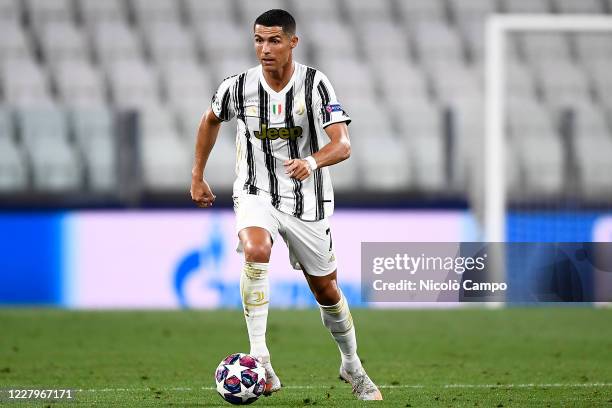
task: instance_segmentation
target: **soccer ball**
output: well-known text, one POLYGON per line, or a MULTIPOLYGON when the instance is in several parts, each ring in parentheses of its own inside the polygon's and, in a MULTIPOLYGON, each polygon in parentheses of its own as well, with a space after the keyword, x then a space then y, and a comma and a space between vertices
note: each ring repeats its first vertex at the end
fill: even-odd
POLYGON ((249 404, 257 400, 265 390, 266 380, 265 370, 253 356, 242 353, 235 353, 228 356, 220 362, 215 372, 216 389, 220 396, 230 403, 240 405, 245 404, 249 404))

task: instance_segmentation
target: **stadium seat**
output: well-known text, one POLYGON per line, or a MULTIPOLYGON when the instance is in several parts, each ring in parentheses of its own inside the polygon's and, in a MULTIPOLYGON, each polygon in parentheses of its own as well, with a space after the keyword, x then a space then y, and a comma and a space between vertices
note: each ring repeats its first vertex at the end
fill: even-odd
POLYGON ((138 24, 142 27, 152 23, 156 23, 161 21, 174 23, 177 24, 180 22, 180 3, 175 0, 131 0, 132 10, 138 24))
MULTIPOLYGON (((180 135, 183 139, 194 146, 200 122, 204 113, 205 113, 209 106, 198 106, 192 105, 179 106, 176 111, 176 115, 178 119, 180 135)), ((235 124, 232 120, 229 124, 222 125, 221 129, 231 127, 235 132, 235 124)), ((235 140, 235 135, 231 135, 231 141, 235 140)))
POLYGON ((375 137, 375 135, 384 134, 384 136, 392 136, 393 132, 390 130, 391 118, 382 101, 373 98, 371 99, 356 99, 343 105, 352 120, 350 125, 351 133, 359 134, 366 138, 375 137))
POLYGON ((517 163, 520 167, 523 175, 524 186, 524 190, 532 196, 555 194, 560 193, 565 185, 564 168, 564 157, 563 148, 560 139, 554 135, 546 135, 540 134, 536 137, 524 138, 513 141, 517 152, 517 163))
POLYGON ((65 140, 55 140, 43 138, 33 145, 29 146, 28 151, 32 165, 33 185, 37 190, 62 192, 67 191, 76 191, 81 187, 83 170, 76 153, 71 145, 65 140))
POLYGON ((58 94, 64 103, 68 106, 97 106, 106 104, 105 86, 100 74, 89 62, 83 61, 67 61, 59 63, 55 70, 55 82, 58 94))
POLYGON ((482 20, 489 14, 494 14, 497 10, 497 0, 448 0, 451 13, 454 19, 459 25, 463 25, 466 21, 475 19, 482 20))
POLYGON ((334 192, 347 192, 355 190, 355 186, 359 185, 360 178, 359 174, 359 163, 355 160, 351 160, 349 159, 331 166, 329 169, 333 183, 334 192))
POLYGON ((65 22, 70 22, 74 21, 74 12, 71 0, 26 0, 25 3, 28 14, 33 27, 37 29, 50 22, 56 21, 65 22))
POLYGON ((116 161, 116 143, 114 135, 114 128, 113 117, 108 108, 101 106, 96 107, 92 106, 86 108, 79 106, 71 111, 69 115, 72 129, 74 133, 77 145, 84 158, 88 173, 87 181, 90 190, 106 192, 110 191, 117 186, 116 161))
POLYGON ((147 24, 144 35, 146 47, 149 53, 159 66, 174 62, 185 63, 197 61, 195 41, 191 31, 176 23, 165 21, 157 22, 147 24))
POLYGON ((48 105, 51 101, 47 75, 39 65, 29 60, 10 60, 3 63, 2 70, 3 90, 5 101, 9 104, 17 106, 48 105))
POLYGON ((416 64, 409 63, 405 61, 397 61, 393 64, 389 64, 388 61, 380 61, 376 60, 371 62, 371 70, 381 87, 384 95, 389 103, 399 100, 409 101, 412 100, 427 100, 429 99, 426 79, 416 64))
POLYGON ((165 106, 157 105, 151 105, 142 107, 138 110, 139 126, 141 137, 149 139, 164 136, 170 133, 176 132, 177 128, 177 124, 172 110, 165 106))
POLYGON ((77 145, 85 152, 91 150, 91 140, 98 139, 107 139, 110 144, 114 144, 114 119, 112 114, 108 108, 104 106, 79 107, 73 108, 70 112, 69 117, 72 130, 74 134, 77 145))
POLYGON ((512 63, 527 63, 525 55, 523 48, 523 44, 521 36, 521 33, 514 33, 512 32, 507 35, 506 48, 506 55, 505 53, 506 60, 512 63))
MULTIPOLYGON (((227 58, 220 61, 219 62, 212 73, 213 83, 214 87, 213 92, 217 90, 217 88, 225 78, 241 73, 259 64, 252 52, 251 54, 247 55, 244 54, 238 55, 234 58, 227 58)), ((209 103, 212 96, 212 94, 208 95, 209 103)))
POLYGON ((532 64, 537 64, 543 61, 570 61, 570 50, 566 36, 561 33, 529 33, 521 35, 519 40, 526 58, 532 64))
POLYGON ((612 191, 612 180, 609 176, 612 172, 612 162, 609 157, 612 157, 612 139, 609 133, 606 135, 602 135, 594 137, 582 137, 578 136, 574 141, 575 154, 578 167, 578 174, 583 193, 586 193, 587 197, 595 197, 601 199, 605 199, 609 198, 612 191))
POLYGON ((0 21, 4 24, 8 23, 9 21, 18 22, 20 18, 20 8, 18 0, 0 0, 0 21))
POLYGON ((409 135, 405 142, 409 153, 408 157, 413 175, 413 181, 415 186, 420 190, 433 191, 440 191, 445 187, 446 183, 444 145, 443 140, 440 133, 434 133, 430 135, 409 135))
POLYGON ((39 42, 40 42, 42 51, 47 63, 52 66, 56 64, 60 61, 69 60, 87 60, 89 56, 85 38, 77 27, 73 23, 59 22, 51 22, 41 28, 39 42))
POLYGON ((180 63, 181 62, 168 63, 161 71, 162 81, 164 89, 170 103, 176 107, 187 106, 195 106, 201 110, 205 110, 209 104, 218 84, 212 84, 210 73, 202 67, 192 62, 180 63))
POLYGON ((517 165, 518 161, 518 155, 515 146, 508 141, 506 141, 505 168, 506 191, 510 195, 515 195, 520 194, 521 182, 521 171, 520 166, 517 165))
MULTIPOLYGON (((476 156, 470 159, 468 170, 469 174, 465 181, 465 184, 456 186, 460 189, 465 189, 472 208, 478 213, 482 214, 482 196, 485 182, 484 178, 485 174, 484 167, 485 163, 481 158, 483 153, 482 150, 482 144, 479 144, 478 149, 474 152, 476 156)), ((522 171, 515 146, 507 141, 504 147, 505 151, 504 164, 504 173, 505 189, 507 193, 512 199, 526 193, 522 188, 522 171)))
POLYGON ((597 61, 604 60, 612 61, 612 33, 577 33, 571 37, 574 41, 578 60, 584 65, 589 65, 597 61))
POLYGON ((22 142, 29 149, 45 140, 53 142, 67 142, 68 138, 68 124, 66 115, 64 111, 57 107, 47 107, 43 108, 25 108, 17 110, 17 121, 22 142))
POLYGON ((186 16, 191 20, 192 26, 211 24, 213 24, 217 21, 231 21, 234 17, 234 11, 232 5, 234 3, 224 0, 208 0, 204 1, 200 0, 184 0, 186 16))
MULTIPOLYGON (((459 27, 461 37, 466 46, 469 53, 469 57, 472 63, 478 65, 483 64, 485 55, 485 29, 486 31, 485 22, 483 19, 467 20, 464 24, 459 27)), ((517 60, 518 58, 517 47, 515 38, 516 34, 512 33, 506 38, 509 38, 506 48, 506 58, 512 60, 517 60)))
MULTIPOLYGON (((182 105, 175 108, 175 114, 178 121, 178 126, 181 137, 188 141, 195 143, 195 140, 200 122, 204 114, 210 106, 210 99, 205 103, 196 104, 196 103, 182 105)), ((234 122, 232 120, 230 127, 235 128, 234 122)))
POLYGON ((151 66, 139 60, 132 61, 119 61, 111 64, 108 73, 108 78, 114 102, 121 108, 136 108, 144 106, 160 104, 160 93, 156 74, 151 66))
MULTIPOLYGON (((368 178, 363 183, 371 189, 375 189, 375 177, 370 173, 374 172, 375 160, 381 158, 374 153, 377 157, 366 157, 371 150, 375 148, 377 141, 381 141, 384 151, 393 147, 403 149, 403 142, 396 137, 391 126, 390 116, 380 101, 362 99, 345 106, 352 121, 349 127, 352 149, 351 164, 344 163, 340 169, 332 169, 332 174, 338 173, 344 188, 349 188, 349 183, 353 182, 352 187, 357 185, 355 177, 368 178)), ((399 174, 396 179, 390 174, 390 170, 386 166, 382 173, 385 180, 381 189, 386 190, 392 189, 394 185, 402 189, 408 187, 404 184, 408 179, 408 166, 405 161, 398 168, 399 174)), ((395 152, 390 159, 396 164, 398 156, 395 152)))
POLYGON ((549 135, 554 133, 554 128, 551 116, 549 112, 543 105, 532 99, 515 99, 510 101, 509 106, 507 106, 508 122, 509 129, 511 134, 514 139, 518 139, 536 137, 540 134, 545 135, 549 135))
POLYGON ((343 5, 348 13, 348 16, 351 21, 356 24, 362 24, 368 21, 377 21, 380 23, 390 24, 392 13, 390 4, 388 0, 374 0, 370 1, 354 0, 344 0, 343 5))
POLYGON ((298 0, 292 0, 290 4, 290 9, 295 11, 295 17, 298 22, 298 32, 300 32, 302 24, 307 25, 313 21, 332 20, 339 20, 338 3, 336 2, 331 2, 327 0, 311 0, 307 2, 298 0))
POLYGON ((6 107, 0 106, 0 139, 5 139, 14 140, 14 124, 13 117, 12 113, 10 109, 6 107))
POLYGON ((461 37, 468 49, 471 60, 479 63, 484 59, 485 45, 485 25, 484 20, 470 20, 460 26, 460 31, 461 37))
POLYGON ((126 12, 123 0, 106 0, 102 1, 98 0, 78 0, 76 2, 79 12, 81 18, 88 27, 91 28, 100 23, 105 23, 122 22, 126 20, 126 12))
POLYGON ((313 21, 306 29, 303 35, 307 38, 312 45, 317 64, 321 65, 332 59, 341 60, 345 58, 357 58, 357 50, 353 32, 348 26, 336 21, 313 21))
POLYGON ((503 0, 503 8, 505 12, 510 13, 550 13, 550 5, 548 0, 503 0))
POLYGON ((144 185, 147 190, 154 191, 188 191, 191 174, 192 158, 191 151, 193 147, 189 146, 174 133, 171 132, 166 134, 150 138, 145 137, 141 139, 140 151, 142 160, 143 176, 144 185))
POLYGON ((287 3, 283 0, 259 0, 255 1, 249 1, 241 3, 239 9, 238 9, 242 19, 242 22, 246 24, 250 27, 254 22, 256 18, 264 12, 271 9, 287 9, 287 3))
POLYGON ((400 130, 400 136, 404 138, 425 136, 441 134, 442 130, 442 113, 438 106, 426 101, 413 100, 409 103, 397 104, 391 104, 391 108, 398 122, 398 126, 400 130))
MULTIPOLYGON (((484 131, 484 123, 482 119, 484 116, 484 103, 482 99, 467 100, 457 101, 450 106, 452 122, 450 124, 453 130, 451 143, 452 151, 451 163, 452 175, 452 180, 453 186, 461 190, 472 186, 478 176, 474 172, 482 171, 477 167, 481 162, 480 157, 482 157, 483 143, 485 138, 484 131)), ((440 128, 444 125, 441 123, 440 128)))
POLYGON ((196 40, 208 63, 214 63, 229 58, 235 58, 238 56, 246 56, 249 52, 253 53, 251 45, 252 43, 252 35, 246 35, 246 30, 238 29, 233 21, 227 20, 218 20, 213 23, 205 24, 199 24, 195 26, 197 36, 196 40))
MULTIPOLYGON (((312 54, 307 40, 300 39, 299 43, 297 47, 293 49, 293 60, 306 65, 311 66, 315 65, 312 59, 312 54)), ((255 52, 251 51, 253 54, 255 52)), ((298 32, 298 36, 300 35, 298 32)))
POLYGON ((603 12, 602 6, 602 2, 598 0, 582 0, 578 1, 574 0, 553 0, 553 3, 557 12, 562 13, 594 14, 601 13, 603 12))
POLYGON ((93 107, 86 108, 76 107, 70 112, 70 120, 72 128, 74 132, 77 143, 82 146, 87 146, 89 138, 100 138, 113 139, 114 120, 112 113, 107 107, 103 106, 93 107))
MULTIPOLYGON (((210 183, 213 189, 218 190, 231 190, 235 178, 236 158, 236 152, 235 135, 236 129, 233 122, 228 124, 224 124, 221 128, 212 152, 208 160, 205 171, 206 180, 210 183)), ((192 150, 195 143, 193 136, 189 141, 186 142, 187 149, 192 150)))
POLYGON ((586 66, 590 79, 593 84, 593 87, 599 99, 608 109, 612 108, 612 75, 609 73, 612 72, 612 62, 608 60, 601 60, 603 61, 598 61, 586 66))
POLYGON ((387 21, 370 21, 366 20, 357 26, 359 33, 359 42, 367 59, 371 62, 380 61, 384 64, 393 64, 398 60, 407 60, 410 58, 409 45, 405 32, 398 26, 387 21))
POLYGON ((483 84, 476 71, 462 64, 454 65, 449 66, 445 64, 436 65, 429 71, 430 79, 434 85, 434 89, 440 102, 447 104, 458 99, 472 99, 481 98, 483 94, 483 84))
POLYGON ((539 66, 536 72, 536 77, 542 90, 548 104, 552 106, 560 107, 573 104, 590 101, 590 93, 588 81, 583 71, 574 65, 550 62, 552 63, 539 66))
POLYGON ((332 60, 320 65, 321 69, 328 77, 333 87, 340 102, 347 104, 358 99, 369 99, 374 97, 374 91, 371 79, 371 74, 367 66, 359 61, 361 60, 347 58, 342 60, 332 60))
POLYGON ((507 65, 506 70, 507 85, 506 87, 509 99, 526 99, 534 97, 536 88, 535 81, 530 69, 525 65, 515 61, 507 65))
MULTIPOLYGON (((31 158, 35 187, 65 189, 85 185, 96 191, 112 191, 117 185, 115 132, 111 111, 133 108, 142 113, 142 160, 146 186, 150 189, 186 189, 197 126, 221 80, 256 65, 252 42, 252 21, 263 11, 280 6, 297 16, 300 44, 293 59, 320 68, 330 79, 344 108, 354 120, 350 127, 354 159, 332 169, 335 189, 349 191, 363 178, 366 189, 390 191, 412 188, 430 191, 447 190, 444 115, 446 106, 454 113, 454 180, 461 188, 473 184, 475 153, 483 140, 482 71, 484 48, 484 17, 499 10, 510 13, 591 13, 612 12, 612 0, 377 0, 365 3, 359 0, 324 1, 264 0, 247 2, 218 0, 0 0, 0 144, 0 159, 11 165, 20 157, 25 176, 10 187, 0 163, 0 189, 28 188, 28 158, 31 158), (40 151, 39 140, 57 140, 57 150, 40 151), (54 99, 71 110, 70 127, 54 99), (66 168, 71 168, 76 178, 67 177, 66 168), (46 178, 43 168, 55 168, 46 178)), ((509 36, 507 75, 509 144, 507 150, 515 190, 521 181, 529 191, 559 191, 564 187, 552 173, 565 160, 557 130, 564 107, 575 109, 576 157, 585 194, 608 188, 600 175, 610 171, 604 158, 610 156, 612 113, 612 35, 605 34, 520 33, 509 36), (549 149, 553 157, 537 161, 549 149)), ((223 127, 206 173, 217 185, 230 188, 235 164, 235 121, 223 127)))
POLYGON ((405 191, 411 186, 413 179, 410 167, 409 149, 404 142, 391 136, 383 134, 375 134, 356 136, 351 139, 352 149, 352 154, 359 162, 361 179, 360 188, 371 191, 405 191))
POLYGON ((570 107, 574 115, 574 125, 575 137, 586 140, 597 138, 607 138, 612 140, 612 134, 611 129, 608 124, 603 110, 597 105, 593 104, 576 104, 570 107))
POLYGON ((113 139, 102 137, 92 137, 87 140, 87 145, 81 146, 81 151, 86 161, 87 170, 87 183, 90 190, 98 192, 111 192, 116 191, 118 182, 117 171, 117 155, 115 142, 113 139))
POLYGON ((17 21, 8 21, 2 21, 0 25, 0 61, 19 60, 30 59, 32 54, 28 36, 26 34, 17 21))
POLYGON ((18 146, 11 139, 5 138, 0 135, 0 193, 8 193, 27 189, 28 184, 27 169, 25 158, 18 146))
POLYGON ((497 2, 494 0, 449 0, 450 10, 452 15, 471 58, 476 61, 481 59, 484 54, 484 46, 485 20, 488 15, 494 14, 497 10, 497 2))
POLYGON ((142 54, 141 45, 134 32, 128 27, 126 23, 118 21, 102 22, 93 28, 93 44, 99 63, 104 65, 121 60, 136 60, 141 58, 142 54))
POLYGON ((456 63, 463 61, 464 53, 460 39, 456 32, 449 26, 443 23, 433 22, 420 22, 415 24, 414 35, 415 45, 422 63, 427 66, 440 61, 445 62, 456 63))
POLYGON ((397 1, 396 5, 400 13, 402 20, 408 23, 410 29, 410 25, 416 22, 423 21, 434 21, 441 22, 446 19, 445 5, 443 0, 411 0, 409 1, 397 1))

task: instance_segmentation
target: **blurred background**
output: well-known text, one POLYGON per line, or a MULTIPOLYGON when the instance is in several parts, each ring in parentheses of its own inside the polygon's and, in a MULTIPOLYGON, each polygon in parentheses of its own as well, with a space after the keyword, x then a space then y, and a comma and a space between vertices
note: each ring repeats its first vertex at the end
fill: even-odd
MULTIPOLYGON (((349 300, 359 305, 359 260, 353 259, 361 241, 462 241, 483 239, 481 223, 484 128, 484 29, 486 17, 494 13, 591 14, 611 16, 612 0, 309 0, 22 0, 0 0, 0 278, 0 303, 61 305, 71 307, 140 307, 237 306, 240 259, 234 252, 233 214, 230 208, 234 163, 234 124, 224 125, 206 169, 206 178, 219 198, 217 210, 193 210, 189 192, 193 150, 198 123, 221 79, 257 64, 252 47, 252 23, 259 14, 271 8, 288 9, 297 19, 300 42, 294 54, 297 61, 319 68, 328 75, 351 118, 352 158, 332 169, 338 211, 333 220, 338 255, 349 300)), ((611 241, 612 235, 612 33, 526 33, 509 34, 507 54, 507 138, 506 143, 507 241, 611 241)), ((286 250, 277 244, 273 269, 287 299, 278 300, 280 307, 314 304, 300 276, 288 268, 286 250)))

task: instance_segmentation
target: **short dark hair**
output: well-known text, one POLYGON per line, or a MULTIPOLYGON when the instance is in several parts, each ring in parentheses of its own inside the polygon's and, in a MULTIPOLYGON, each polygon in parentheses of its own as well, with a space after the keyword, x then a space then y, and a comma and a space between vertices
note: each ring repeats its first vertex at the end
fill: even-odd
POLYGON ((254 23, 253 30, 255 27, 255 25, 260 25, 268 27, 280 26, 286 34, 290 35, 294 35, 296 32, 296 24, 295 20, 292 15, 288 12, 284 10, 280 9, 272 9, 265 12, 258 17, 257 18, 254 23))

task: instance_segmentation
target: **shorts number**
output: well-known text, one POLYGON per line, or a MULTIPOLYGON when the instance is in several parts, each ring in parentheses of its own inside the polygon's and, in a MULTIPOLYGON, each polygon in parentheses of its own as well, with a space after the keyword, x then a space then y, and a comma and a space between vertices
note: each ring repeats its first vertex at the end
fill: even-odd
POLYGON ((329 247, 329 251, 332 251, 332 238, 330 228, 326 229, 326 235, 329 235, 330 246, 329 247))

